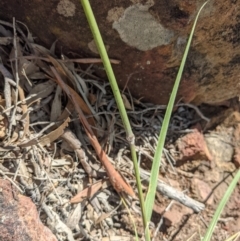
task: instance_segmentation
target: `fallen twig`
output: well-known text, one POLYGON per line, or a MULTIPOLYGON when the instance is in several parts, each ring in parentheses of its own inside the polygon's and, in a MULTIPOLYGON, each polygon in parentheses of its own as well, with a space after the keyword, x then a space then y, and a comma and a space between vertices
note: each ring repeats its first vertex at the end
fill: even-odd
MULTIPOLYGON (((189 197, 185 194, 182 192, 181 192, 166 184, 160 180, 158 180, 157 189, 159 192, 168 197, 174 200, 179 202, 195 211, 197 213, 201 211, 205 208, 205 206, 204 204, 193 199, 189 197)), ((140 169, 140 174, 143 179, 148 182, 149 180, 150 173, 142 169, 140 169)))

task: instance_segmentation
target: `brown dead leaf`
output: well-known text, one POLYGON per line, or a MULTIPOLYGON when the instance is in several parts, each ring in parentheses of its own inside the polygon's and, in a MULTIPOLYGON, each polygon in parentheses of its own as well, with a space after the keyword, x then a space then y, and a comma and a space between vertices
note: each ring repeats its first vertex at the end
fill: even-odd
POLYGON ((64 133, 64 129, 67 127, 69 122, 70 122, 70 118, 68 118, 62 123, 63 124, 58 127, 58 128, 44 136, 40 138, 39 143, 43 146, 47 145, 51 143, 57 139, 64 133))
POLYGON ((58 61, 62 62, 60 63, 64 63, 64 66, 71 71, 75 71, 75 63, 70 61, 64 62, 62 61, 68 60, 70 59, 66 56, 62 54, 62 56, 61 54, 62 59, 58 61))
POLYGON ((33 139, 19 143, 20 144, 16 145, 22 148, 28 147, 33 145, 37 145, 38 143, 37 138, 33 138, 33 139))
MULTIPOLYGON (((68 88, 71 94, 75 95, 75 99, 74 100, 76 104, 77 104, 79 108, 80 107, 82 111, 88 115, 92 115, 92 114, 90 110, 84 101, 72 88, 68 86, 68 88)), ((87 118, 87 119, 91 126, 95 127, 96 126, 95 121, 93 117, 91 117, 87 118)), ((95 129, 93 130, 94 134, 96 134, 96 130, 95 129)))
POLYGON ((39 55, 47 55, 51 54, 50 50, 49 50, 46 48, 42 46, 35 43, 33 43, 31 44, 34 50, 34 52, 38 54, 39 55))
POLYGON ((127 95, 122 94, 121 97, 122 95, 123 102, 126 109, 132 110, 132 107, 126 96, 127 95))
POLYGON ((46 79, 47 77, 45 73, 40 71, 36 71, 38 72, 34 72, 33 74, 28 75, 28 78, 32 80, 36 80, 37 78, 37 80, 42 79, 46 79))
POLYGON ((48 55, 48 58, 54 66, 56 70, 57 70, 61 77, 64 81, 66 83, 69 85, 69 84, 74 88, 76 89, 76 85, 75 82, 74 77, 70 71, 68 70, 66 66, 64 66, 64 64, 52 57, 53 56, 48 55))
POLYGON ((61 114, 61 110, 62 104, 61 100, 62 90, 60 86, 58 85, 56 89, 54 100, 53 100, 51 108, 50 121, 56 121, 61 114))
POLYGON ((59 121, 64 120, 68 117, 69 117, 70 113, 72 113, 74 111, 74 107, 73 103, 69 100, 66 107, 65 108, 62 113, 58 118, 57 120, 59 121))
POLYGON ((35 73, 39 73, 39 68, 35 63, 31 62, 24 58, 19 58, 20 60, 21 65, 19 67, 20 71, 18 72, 23 75, 23 74, 27 76, 29 78, 33 78, 31 77, 35 75, 35 73))
MULTIPOLYGON (((80 107, 83 112, 88 115, 92 115, 92 113, 91 111, 80 95, 77 94, 71 87, 67 85, 67 87, 70 93, 71 93, 70 95, 74 96, 74 100, 73 103, 76 102, 77 106, 80 107)), ((58 60, 56 60, 50 56, 48 56, 52 63, 55 67, 60 73, 61 79, 63 75, 64 76, 66 80, 66 78, 71 78, 73 77, 69 77, 66 73, 66 71, 61 64, 56 61, 58 60)), ((88 120, 91 126, 95 127, 95 121, 93 117, 89 117, 88 120)), ((64 89, 62 85, 60 83, 60 86, 64 89)), ((96 132, 94 128, 94 132, 96 135, 96 132)))
POLYGON ((45 98, 49 96, 54 90, 56 85, 55 84, 52 80, 49 80, 43 83, 38 84, 34 87, 33 87, 28 96, 35 94, 35 96, 28 100, 27 103, 28 104, 35 101, 36 100, 40 98, 45 98))
POLYGON ((18 146, 24 148, 24 147, 28 147, 34 145, 36 145, 40 143, 43 147, 44 146, 51 143, 57 139, 64 133, 64 129, 67 127, 69 122, 70 122, 70 118, 67 118, 62 125, 61 125, 56 129, 48 134, 40 138, 39 137, 39 141, 37 137, 36 137, 30 140, 23 142, 19 143, 18 146))
POLYGON ((71 197, 70 203, 77 203, 81 202, 85 199, 88 198, 88 199, 92 197, 99 189, 100 191, 100 188, 105 187, 107 186, 107 182, 106 180, 102 180, 100 181, 95 183, 89 187, 86 188, 80 192, 72 198, 71 197))

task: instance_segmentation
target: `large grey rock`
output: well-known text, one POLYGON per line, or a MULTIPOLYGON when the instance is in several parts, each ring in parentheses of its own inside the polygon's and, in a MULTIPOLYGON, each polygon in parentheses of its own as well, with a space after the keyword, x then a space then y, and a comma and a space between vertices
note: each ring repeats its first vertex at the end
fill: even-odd
MULTIPOLYGON (((134 96, 139 98, 144 96, 143 100, 161 104, 167 103, 191 28, 198 9, 204 1, 194 0, 183 1, 179 0, 160 1, 148 0, 120 0, 116 1, 108 0, 92 0, 91 3, 110 57, 121 60, 121 64, 113 66, 119 83, 123 89, 129 77, 128 86, 134 96)), ((240 13, 239 9, 240 0, 225 1, 221 0, 211 0, 206 6, 202 13, 196 29, 195 35, 179 91, 178 99, 183 98, 185 102, 204 103, 216 103, 239 95, 240 57, 240 38, 239 29, 240 13)), ((50 0, 46 1, 38 0, 27 1, 3 0, 0 3, 0 18, 4 20, 11 20, 13 16, 27 25, 37 40, 49 47, 58 38, 57 46, 66 54, 73 51, 85 56, 98 57, 90 31, 79 0, 50 0)))

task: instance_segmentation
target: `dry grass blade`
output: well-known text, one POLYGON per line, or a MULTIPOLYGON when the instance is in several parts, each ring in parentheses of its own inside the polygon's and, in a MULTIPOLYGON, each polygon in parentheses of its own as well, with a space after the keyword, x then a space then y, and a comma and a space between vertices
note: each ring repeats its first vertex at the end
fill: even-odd
POLYGON ((135 196, 135 194, 131 186, 126 183, 121 176, 115 169, 111 163, 108 157, 102 148, 92 130, 78 103, 80 98, 78 94, 72 89, 64 83, 54 67, 51 67, 51 69, 54 74, 56 78, 57 83, 59 84, 68 96, 71 101, 73 102, 76 112, 77 111, 80 120, 92 145, 95 150, 97 155, 105 168, 111 183, 116 191, 120 193, 120 192, 124 192, 130 195, 131 196, 135 196))
POLYGON ((79 160, 83 168, 88 175, 89 176, 93 177, 97 176, 96 171, 93 170, 87 161, 86 155, 84 150, 81 148, 82 144, 72 131, 68 129, 69 130, 65 130, 61 137, 64 141, 65 140, 68 144, 74 151, 78 157, 79 160))
MULTIPOLYGON (((101 59, 93 58, 86 58, 84 59, 73 59, 61 60, 61 62, 73 62, 85 64, 101 63, 102 63, 102 60, 101 59)), ((110 58, 110 62, 113 64, 119 64, 120 62, 119 60, 111 59, 110 58)))
MULTIPOLYGON (((62 80, 62 77, 65 77, 65 79, 68 79, 68 77, 65 71, 61 65, 57 60, 50 56, 48 56, 49 60, 51 60, 52 63, 56 69, 57 71, 58 69, 59 77, 60 75, 62 80)), ((80 96, 76 94, 78 96, 77 99, 78 104, 85 114, 90 115, 92 115, 92 113, 88 106, 87 105, 84 101, 80 96)), ((91 126, 95 126, 95 122, 93 117, 89 117, 88 120, 91 126)), ((75 92, 69 85, 68 88, 70 92, 71 93, 75 92)), ((61 85, 60 86, 63 88, 61 85)))
MULTIPOLYGON (((83 59, 68 59, 62 60, 58 59, 58 61, 65 63, 68 62, 72 62, 84 64, 93 64, 102 63, 102 60, 98 58, 85 58, 83 59)), ((48 59, 48 58, 36 56, 21 56, 23 57, 18 57, 18 59, 22 59, 21 58, 32 60, 33 59, 43 60, 47 62, 51 62, 52 61, 48 59)), ((113 64, 120 64, 120 61, 115 59, 110 59, 110 62, 113 64)), ((2 37, 1 39, 0 37, 0 41, 3 41, 2 37)))

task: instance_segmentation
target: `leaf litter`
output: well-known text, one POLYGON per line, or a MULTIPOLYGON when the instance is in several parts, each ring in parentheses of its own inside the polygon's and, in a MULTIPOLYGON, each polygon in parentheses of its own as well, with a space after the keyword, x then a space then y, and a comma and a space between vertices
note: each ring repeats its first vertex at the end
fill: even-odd
MULTIPOLYGON (((29 196, 36 205, 43 223, 49 227, 59 240, 133 240, 133 230, 124 223, 126 219, 130 220, 129 210, 139 228, 138 233, 139 237, 143 237, 143 230, 140 222, 140 209, 136 195, 137 191, 135 181, 133 167, 123 126, 109 83, 94 75, 94 65, 101 64, 101 59, 70 59, 65 56, 59 59, 55 53, 56 41, 50 50, 33 42, 33 38, 29 32, 25 35, 20 26, 0 21, 0 67, 1 77, 0 92, 0 142, 0 175, 10 181, 23 194, 29 196), (123 198, 128 208, 121 203, 123 198)), ((136 146, 143 184, 146 190, 150 173, 149 172, 166 106, 142 102, 132 97, 126 86, 122 95, 136 139, 136 146)), ((209 121, 196 106, 178 103, 176 111, 173 113, 168 134, 168 141, 171 142, 181 135, 193 131, 188 128, 201 120, 209 121)), ((198 213, 204 209, 205 205, 172 186, 168 183, 159 179, 158 188, 159 193, 180 203, 198 213)), ((175 167, 176 162, 170 149, 164 149, 161 171, 166 176, 179 173, 175 167)), ((162 217, 158 224, 152 222, 150 226, 155 239, 163 221, 162 217)), ((112 64, 119 64, 119 60, 112 60, 112 64)), ((129 226, 133 225, 128 221, 129 226)))

